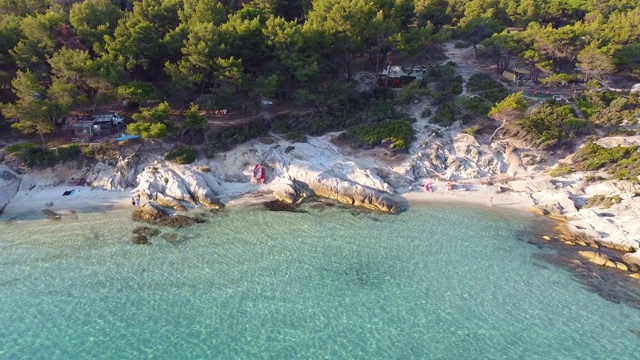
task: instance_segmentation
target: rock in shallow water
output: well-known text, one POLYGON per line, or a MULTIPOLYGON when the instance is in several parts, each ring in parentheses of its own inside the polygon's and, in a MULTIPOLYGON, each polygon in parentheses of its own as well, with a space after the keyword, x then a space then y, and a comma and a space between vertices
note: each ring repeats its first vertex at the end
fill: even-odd
POLYGON ((136 235, 132 238, 132 242, 135 244, 143 245, 146 244, 150 244, 150 242, 148 240, 147 236, 143 235, 139 234, 141 235, 136 235))
POLYGON ((158 219, 154 223, 158 225, 163 226, 174 227, 179 228, 191 226, 198 223, 204 223, 206 220, 196 218, 192 218, 187 216, 181 215, 174 215, 158 219))
POLYGON ((290 204, 284 202, 279 200, 272 200, 274 201, 270 201, 263 203, 263 204, 266 209, 270 211, 279 211, 277 212, 283 211, 287 212, 306 213, 306 211, 302 210, 300 210, 297 206, 290 204))
POLYGON ((51 220, 56 220, 56 221, 61 219, 61 215, 53 211, 48 209, 45 209, 41 211, 51 220))
POLYGON ((148 237, 153 237, 158 236, 161 232, 160 230, 149 227, 143 226, 142 227, 138 227, 133 230, 133 234, 138 235, 144 235, 148 237))

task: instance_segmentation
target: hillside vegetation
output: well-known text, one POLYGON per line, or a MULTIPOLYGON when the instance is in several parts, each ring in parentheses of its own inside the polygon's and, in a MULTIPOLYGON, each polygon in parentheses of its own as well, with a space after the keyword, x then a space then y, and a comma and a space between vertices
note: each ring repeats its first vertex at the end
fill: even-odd
MULTIPOLYGON (((1 1, 0 8, 0 94, 3 121, 11 120, 13 131, 38 136, 43 142, 60 128, 69 112, 89 113, 102 105, 126 103, 135 114, 126 131, 150 139, 169 138, 177 141, 203 143, 207 119, 218 111, 233 111, 245 115, 257 114, 265 100, 310 111, 281 115, 263 127, 212 134, 208 141, 219 141, 219 150, 275 130, 294 139, 336 130, 348 130, 343 140, 350 139, 354 146, 386 146, 401 151, 407 148, 413 136, 409 120, 392 109, 395 104, 409 104, 418 96, 427 96, 436 108, 432 121, 446 127, 461 119, 463 123, 481 122, 476 129, 486 126, 486 115, 510 93, 506 87, 487 74, 473 75, 467 83, 453 72, 454 63, 443 65, 443 42, 458 38, 463 46, 472 46, 478 60, 493 63, 497 72, 516 67, 529 70, 533 81, 552 85, 579 82, 589 89, 605 88, 613 75, 633 80, 640 76, 640 0, 631 0, 303 0, 151 0, 133 1, 92 0, 61 2, 50 0, 28 1, 1 1), (419 84, 410 85, 407 90, 360 96, 350 82, 357 71, 379 72, 387 64, 421 64, 429 66, 428 76, 419 84), (461 97, 465 84, 468 93, 461 97)), ((639 115, 638 100, 634 96, 602 91, 576 97, 577 105, 587 119, 579 119, 572 108, 548 103, 524 116, 502 120, 505 130, 520 129, 531 144, 543 148, 563 147, 575 137, 601 129, 607 134, 636 133, 625 125, 636 123, 639 115)))

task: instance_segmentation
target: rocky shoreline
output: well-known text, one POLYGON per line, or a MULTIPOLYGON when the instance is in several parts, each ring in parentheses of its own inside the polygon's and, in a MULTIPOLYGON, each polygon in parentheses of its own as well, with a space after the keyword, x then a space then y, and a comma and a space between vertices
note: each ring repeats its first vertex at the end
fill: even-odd
MULTIPOLYGON (((239 146, 231 151, 215 155, 213 159, 202 159, 191 165, 178 165, 161 159, 162 150, 151 144, 141 146, 114 164, 98 163, 86 168, 78 168, 77 164, 58 165, 54 168, 21 173, 4 165, 0 169, 0 208, 14 212, 24 207, 19 204, 53 188, 68 185, 71 178, 84 179, 86 186, 82 188, 107 190, 107 203, 128 207, 131 195, 139 194, 143 200, 178 212, 199 207, 218 210, 227 202, 249 195, 270 195, 286 204, 297 204, 314 196, 334 200, 347 205, 393 214, 403 211, 407 205, 407 199, 426 201, 437 199, 532 210, 540 215, 548 215, 561 222, 556 235, 548 237, 572 246, 592 247, 579 253, 588 261, 603 266, 631 272, 633 277, 640 277, 640 224, 637 220, 640 210, 640 185, 629 181, 607 180, 592 183, 588 181, 588 173, 575 173, 565 177, 546 176, 544 164, 534 162, 526 167, 522 158, 531 159, 527 152, 510 150, 510 157, 498 149, 491 152, 472 137, 452 133, 438 140, 438 147, 425 142, 406 155, 396 155, 376 150, 353 151, 339 148, 331 143, 332 134, 293 144, 283 140, 268 144, 255 140, 239 146), (256 163, 268 168, 265 185, 252 181, 252 170, 256 163), (586 199, 598 195, 616 202, 603 207, 586 208, 586 199), (599 254, 600 246, 621 251, 617 256, 599 254), (431 182, 434 193, 425 193, 422 186, 431 182), (449 182, 455 187, 452 191, 446 190, 449 182), (470 179, 470 173, 478 176, 470 179)), ((58 189, 54 196, 45 197, 33 206, 44 208, 46 203, 60 201, 58 189)), ((94 206, 105 203, 97 201, 94 206)))

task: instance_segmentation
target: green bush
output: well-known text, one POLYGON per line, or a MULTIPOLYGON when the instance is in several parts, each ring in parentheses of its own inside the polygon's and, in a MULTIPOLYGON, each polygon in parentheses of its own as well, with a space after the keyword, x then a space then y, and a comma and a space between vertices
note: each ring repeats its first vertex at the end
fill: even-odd
POLYGON ((476 126, 473 126, 463 129, 462 132, 471 136, 475 138, 480 127, 478 125, 474 125, 476 126))
POLYGON ((426 117, 430 117, 432 115, 432 111, 430 107, 424 107, 422 111, 421 112, 421 117, 426 118, 426 117))
MULTIPOLYGON (((489 75, 481 73, 477 73, 470 77, 467 83, 467 91, 476 94, 490 102, 490 106, 504 99, 510 93, 503 84, 495 80, 489 75)), ((484 114, 488 112, 487 110, 484 114)))
POLYGON ((33 143, 15 143, 17 144, 12 144, 5 147, 4 151, 8 153, 19 153, 35 149, 40 147, 37 144, 33 143))
POLYGON ((438 83, 436 87, 437 91, 431 93, 432 99, 433 99, 432 104, 435 105, 439 105, 451 102, 455 99, 457 95, 461 94, 463 90, 462 86, 463 80, 461 76, 454 77, 449 77, 441 79, 438 83))
POLYGON ((449 103, 439 106, 435 114, 432 119, 432 122, 446 127, 452 125, 455 121, 455 116, 456 114, 454 106, 450 103, 449 103))
POLYGON ((401 89, 396 98, 396 102, 399 104, 406 105, 410 104, 413 100, 418 99, 420 95, 426 95, 429 93, 427 89, 420 88, 420 84, 416 81, 413 81, 401 89))
POLYGON ((285 135, 285 138, 290 141, 297 142, 306 142, 306 136, 297 132, 290 132, 285 135))
POLYGON ((594 195, 587 199, 585 206, 585 208, 596 207, 608 208, 613 205, 621 202, 620 196, 616 195, 609 197, 602 195, 594 195))
POLYGON ((65 161, 74 160, 81 156, 82 152, 82 148, 77 144, 71 144, 67 146, 56 148, 56 155, 59 160, 65 161))
POLYGON ((591 132, 588 125, 585 121, 576 118, 570 105, 561 105, 553 103, 546 103, 534 109, 528 116, 521 119, 518 123, 527 134, 527 139, 535 146, 545 149, 549 149, 555 147, 562 147, 569 144, 577 135, 591 132))
POLYGON ((640 175, 640 146, 620 147, 622 146, 607 148, 594 143, 589 143, 581 148, 574 156, 575 165, 577 170, 583 170, 587 171, 594 170, 606 170, 617 179, 637 180, 640 175))
POLYGON ((193 163, 196 159, 196 151, 189 147, 181 147, 172 150, 168 152, 165 156, 165 160, 173 161, 179 164, 188 164, 193 163))
POLYGON ((390 120, 375 124, 365 124, 359 125, 345 133, 343 137, 356 143, 361 146, 368 146, 372 147, 381 145, 388 146, 390 149, 406 151, 410 144, 413 134, 413 128, 410 122, 405 120, 390 120))
POLYGON ((51 150, 39 148, 33 148, 23 152, 21 158, 25 165, 32 167, 46 167, 51 166, 55 164, 57 160, 55 152, 51 150))
POLYGON ((461 106, 472 114, 480 116, 481 115, 486 115, 491 109, 491 105, 487 102, 482 99, 482 98, 474 96, 465 96, 458 99, 461 106))
POLYGON ((574 171, 571 165, 562 163, 558 163, 558 165, 554 168, 547 171, 548 174, 553 177, 561 176, 569 174, 574 171))

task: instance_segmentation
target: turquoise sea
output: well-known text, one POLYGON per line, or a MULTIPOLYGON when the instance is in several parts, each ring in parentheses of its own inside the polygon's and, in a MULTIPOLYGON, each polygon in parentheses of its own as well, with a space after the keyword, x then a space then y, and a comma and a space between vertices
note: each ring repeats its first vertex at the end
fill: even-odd
POLYGON ((467 208, 436 204, 416 206, 397 216, 363 213, 333 206, 306 206, 307 213, 269 212, 258 206, 238 207, 207 216, 209 222, 186 229, 161 229, 179 236, 174 242, 151 237, 152 245, 132 245, 131 232, 136 226, 128 211, 82 214, 57 221, 45 219, 18 220, 0 223, 0 358, 5 359, 490 359, 637 359, 640 353, 640 307, 633 302, 639 289, 622 275, 581 266, 580 274, 571 271, 562 249, 537 241, 550 225, 526 215, 494 208, 467 208))

